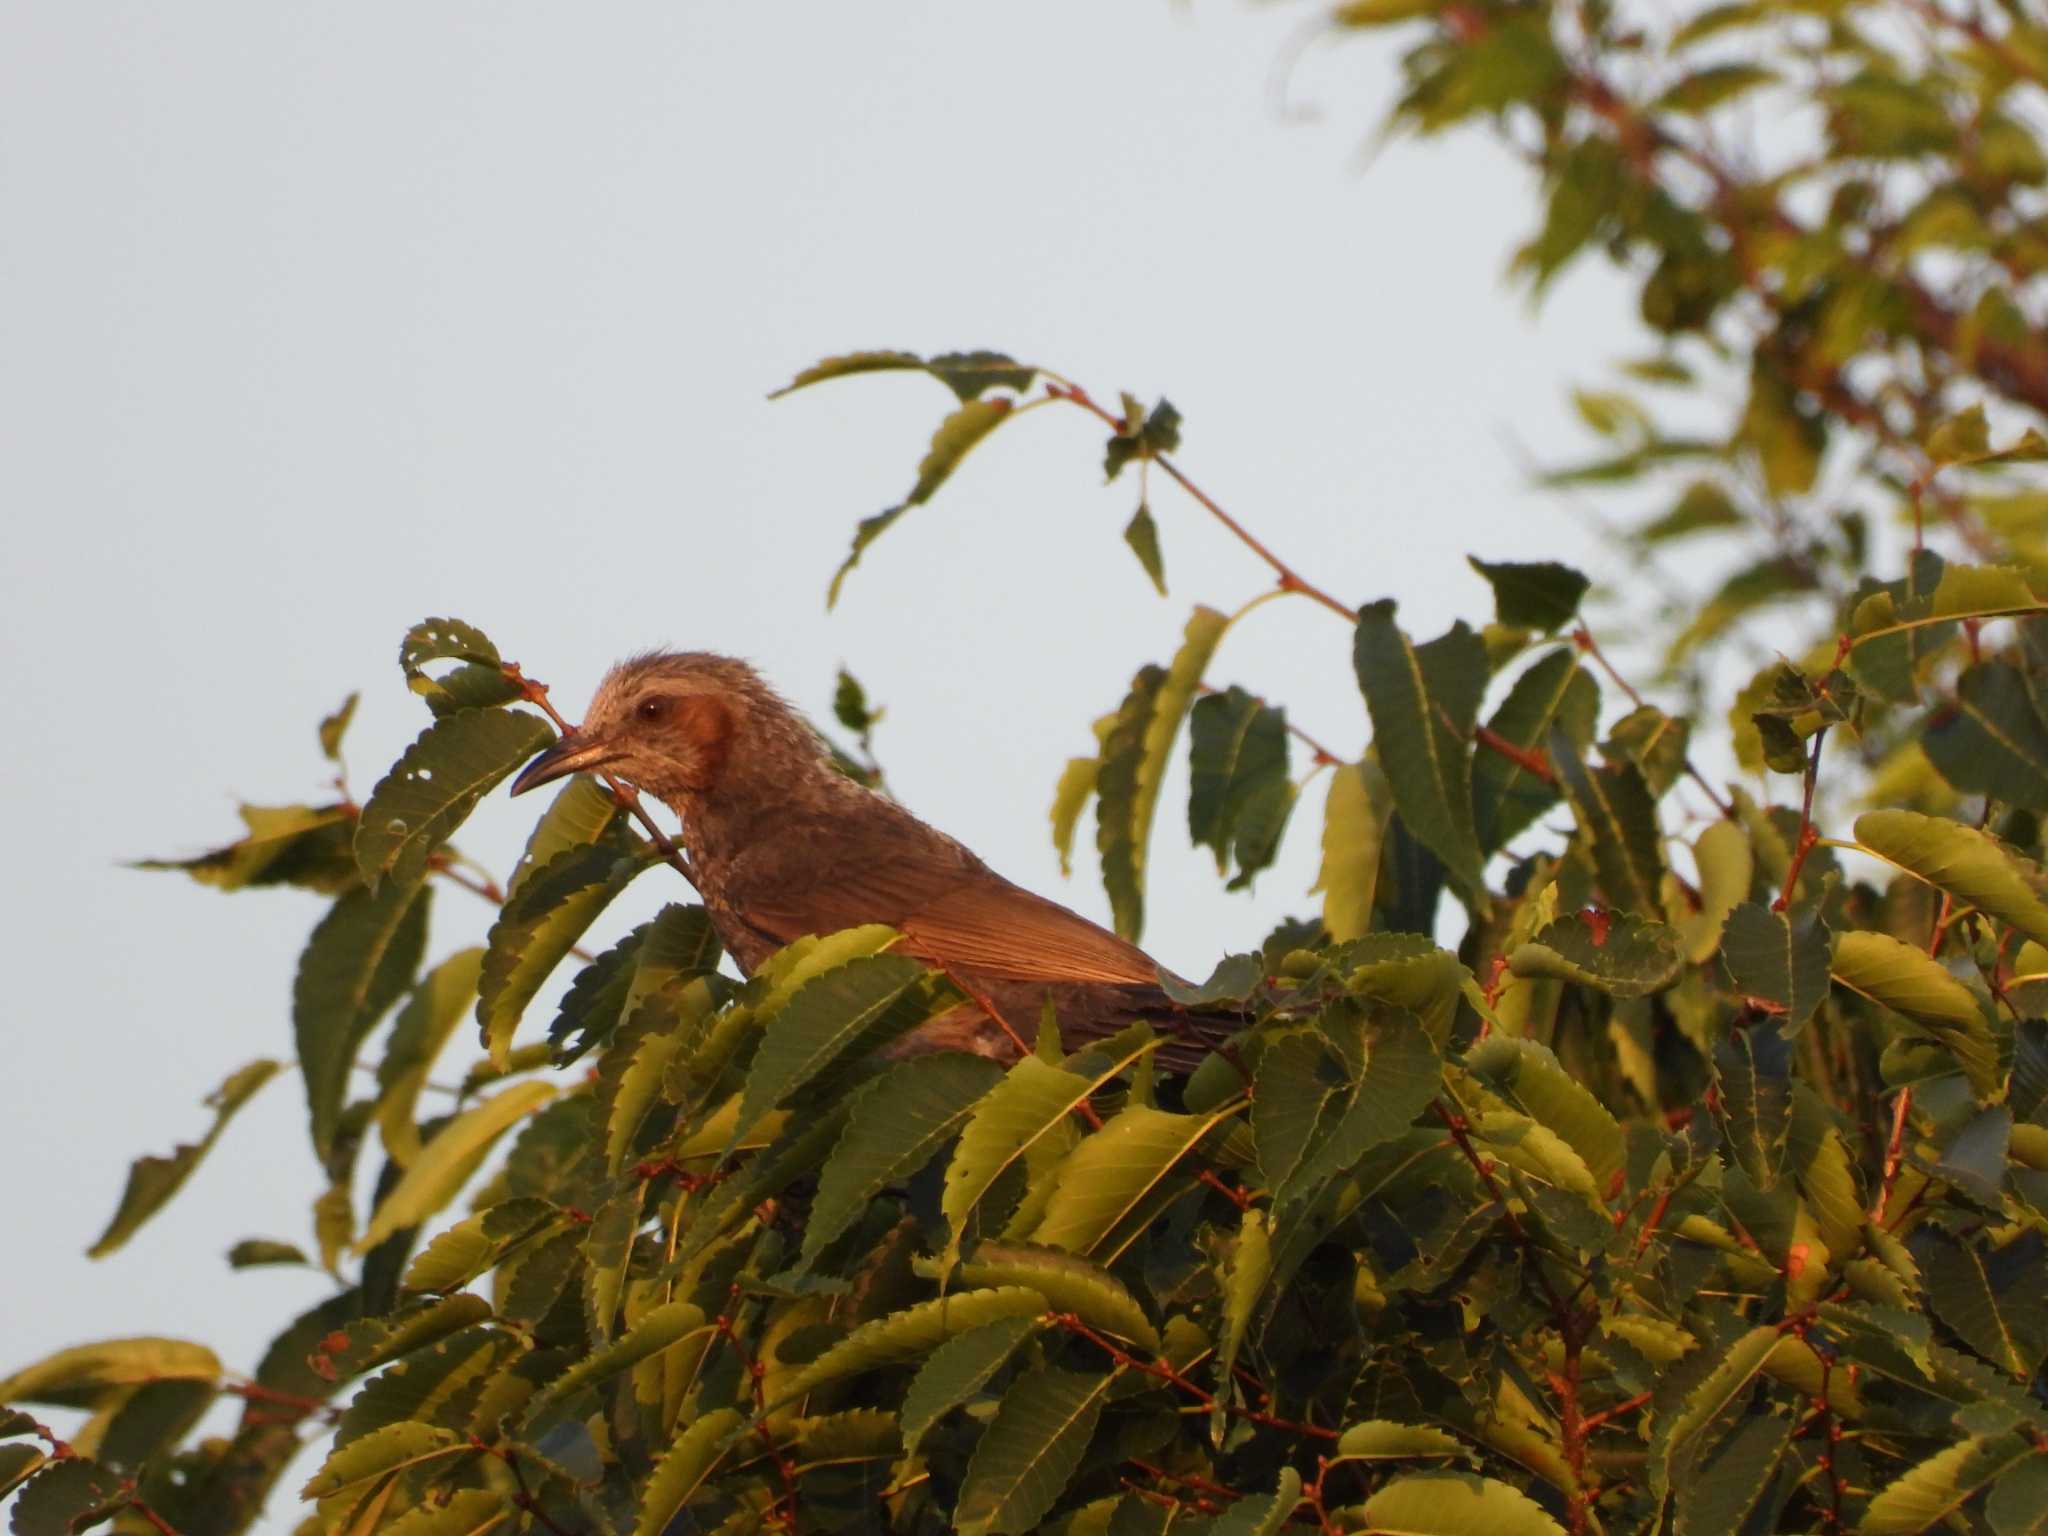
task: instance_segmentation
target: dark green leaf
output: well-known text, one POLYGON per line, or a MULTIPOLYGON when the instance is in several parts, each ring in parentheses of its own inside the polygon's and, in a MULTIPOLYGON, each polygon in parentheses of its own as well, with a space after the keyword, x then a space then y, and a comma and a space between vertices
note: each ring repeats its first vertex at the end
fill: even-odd
POLYGON ((1123 532, 1124 540, 1134 553, 1160 595, 1165 596, 1167 592, 1157 526, 1147 503, 1141 501, 1123 532))
POLYGON ((1414 647, 1394 622, 1395 604, 1384 601, 1360 609, 1353 663, 1372 718, 1376 751, 1403 821, 1441 860, 1468 893, 1481 891, 1484 860, 1473 824, 1472 767, 1469 738, 1487 674, 1484 644, 1462 624, 1426 647, 1414 647))
POLYGON ((1968 668, 1958 680, 1953 703, 1932 713, 1920 735, 1921 746, 1943 776, 1962 794, 1980 795, 2033 810, 2048 810, 2048 732, 2019 668, 1995 659, 1968 668))
POLYGON ((374 892, 361 888, 344 895, 318 924, 300 958, 293 993, 293 1029, 311 1113, 311 1131, 315 1151, 324 1157, 333 1143, 356 1054, 369 1030, 410 984, 424 950, 430 894, 425 884, 387 880, 374 892))
POLYGON ((1043 1325, 1037 1318, 1015 1315, 957 1335, 934 1349, 912 1380, 902 1399, 901 1430, 905 1454, 914 1456, 923 1437, 945 1414, 977 1394, 1006 1365, 1022 1343, 1036 1335, 1043 1325))
POLYGON ((272 1239, 245 1239, 234 1244, 227 1256, 231 1267, 237 1269, 275 1265, 305 1265, 311 1263, 305 1253, 296 1245, 272 1239))
MULTIPOLYGON (((1520 675, 1489 723, 1491 732, 1534 756, 1543 752, 1553 731, 1561 731, 1582 748, 1591 741, 1599 704, 1598 688, 1568 650, 1559 649, 1544 656, 1520 675)), ((1558 788, 1506 754, 1483 749, 1473 755, 1472 780, 1475 831, 1482 851, 1496 851, 1560 800, 1558 788)))
POLYGON ((1573 619, 1591 581, 1576 569, 1556 562, 1517 563, 1509 562, 1492 563, 1468 556, 1468 562, 1493 588, 1498 622, 1511 627, 1535 629, 1549 634, 1573 619))
POLYGON ((1020 1377, 1005 1396, 995 1418, 977 1444, 960 1491, 953 1522, 964 1536, 1022 1536, 1036 1529, 1072 1479, 1116 1377, 1042 1368, 1020 1377))
POLYGON ((1586 985, 1618 997, 1641 997, 1661 990, 1675 980, 1686 959, 1676 932, 1661 923, 1643 921, 1631 915, 1589 911, 1571 914, 1546 926, 1535 939, 1516 948, 1509 956, 1511 970, 1518 976, 1552 977, 1586 985))
POLYGON ((552 728, 541 718, 517 710, 467 709, 441 716, 421 734, 373 790, 357 823, 353 848, 364 879, 374 887, 387 875, 401 886, 423 878, 430 854, 460 826, 483 796, 555 737, 552 728))
POLYGON ((1197 699, 1190 713, 1190 770, 1189 827, 1194 844, 1214 849, 1219 874, 1227 874, 1234 859, 1240 874, 1233 887, 1270 864, 1277 849, 1278 834, 1295 795, 1289 774, 1288 745, 1284 713, 1235 687, 1197 699))
POLYGON ((1789 915, 1755 903, 1744 903, 1728 915, 1721 947, 1722 959, 1734 986, 1743 994, 1779 1006, 1788 1030, 1802 1025, 1828 993, 1832 937, 1814 909, 1805 907, 1789 915))
POLYGON ((429 618, 412 627, 402 641, 399 659, 410 689, 424 698, 437 717, 464 709, 502 705, 522 696, 521 687, 503 672, 499 651, 481 631, 455 619, 429 618), (425 671, 430 662, 453 661, 457 666, 436 676, 425 671))

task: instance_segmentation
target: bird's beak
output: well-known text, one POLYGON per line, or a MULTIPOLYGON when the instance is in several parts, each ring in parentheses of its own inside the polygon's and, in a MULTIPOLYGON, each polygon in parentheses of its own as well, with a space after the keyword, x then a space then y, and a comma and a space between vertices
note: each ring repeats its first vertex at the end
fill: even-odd
POLYGON ((593 770, 612 760, 617 754, 609 743, 571 732, 540 753, 524 768, 512 784, 510 794, 516 796, 545 784, 578 772, 593 770))

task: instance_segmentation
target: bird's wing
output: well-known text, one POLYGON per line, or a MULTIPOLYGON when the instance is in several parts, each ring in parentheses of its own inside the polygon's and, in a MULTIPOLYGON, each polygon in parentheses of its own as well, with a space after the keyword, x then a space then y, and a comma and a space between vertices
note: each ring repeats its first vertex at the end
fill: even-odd
POLYGON ((748 924, 781 942, 867 923, 886 923, 904 932, 904 951, 932 963, 992 979, 1156 983, 1159 967, 1142 951, 1080 915, 1005 880, 976 861, 965 864, 926 857, 884 858, 855 866, 814 870, 811 880, 750 882, 754 890, 734 889, 729 896, 748 924))

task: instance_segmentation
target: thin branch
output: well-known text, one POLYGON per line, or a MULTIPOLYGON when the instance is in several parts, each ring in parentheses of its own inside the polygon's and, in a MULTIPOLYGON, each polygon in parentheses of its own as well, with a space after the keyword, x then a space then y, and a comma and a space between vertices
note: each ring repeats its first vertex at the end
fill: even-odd
MULTIPOLYGON (((1582 625, 1572 632, 1572 641, 1599 666, 1636 708, 1644 708, 1645 702, 1641 695, 1613 665, 1600 648, 1589 629, 1582 625)), ((1716 791, 1688 756, 1682 760, 1683 770, 1696 784, 1725 819, 1734 819, 1733 806, 1716 791)))

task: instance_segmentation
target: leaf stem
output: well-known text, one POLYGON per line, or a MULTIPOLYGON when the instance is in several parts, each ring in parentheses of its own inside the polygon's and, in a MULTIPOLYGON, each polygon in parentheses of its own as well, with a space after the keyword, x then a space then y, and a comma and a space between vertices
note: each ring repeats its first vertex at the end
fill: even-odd
MULTIPOLYGON (((1637 708, 1645 707, 1645 701, 1639 693, 1614 666, 1601 649, 1588 628, 1581 624, 1572 633, 1571 638, 1578 649, 1589 656, 1632 703, 1637 708)), ((1683 770, 1696 784, 1725 819, 1735 819, 1732 805, 1716 791, 1688 756, 1682 760, 1683 770)))

